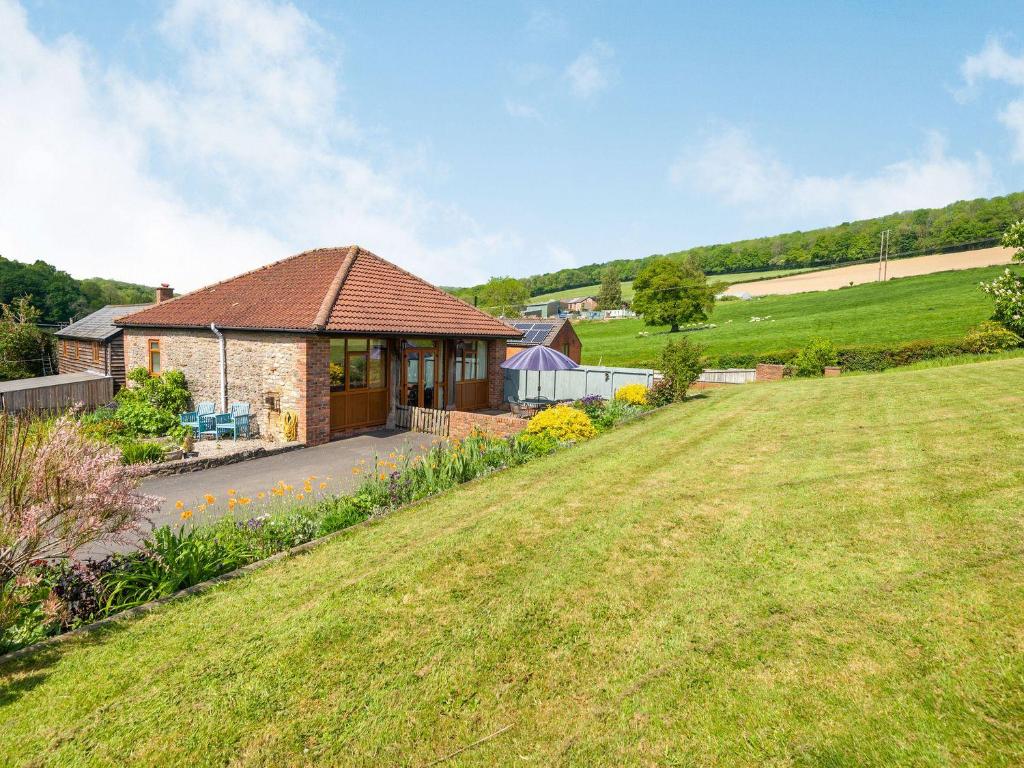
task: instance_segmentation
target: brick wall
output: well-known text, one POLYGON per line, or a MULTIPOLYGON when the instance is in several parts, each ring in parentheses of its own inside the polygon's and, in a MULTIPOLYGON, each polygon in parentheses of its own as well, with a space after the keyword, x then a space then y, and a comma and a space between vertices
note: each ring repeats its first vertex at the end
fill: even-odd
POLYGON ((329 369, 330 339, 326 337, 310 337, 306 340, 304 360, 299 369, 300 392, 304 393, 301 406, 305 411, 304 418, 300 418, 300 440, 308 445, 319 445, 330 441, 330 388, 329 369))
POLYGON ((755 382, 774 381, 779 381, 783 379, 785 372, 785 366, 780 364, 772 364, 760 363, 756 365, 755 382))
POLYGON ((494 409, 500 408, 504 399, 503 395, 504 389, 504 370, 499 366, 506 358, 506 341, 502 339, 488 340, 488 357, 487 366, 488 388, 488 407, 494 409))
MULTIPOLYGON (((274 395, 279 401, 281 411, 294 411, 299 419, 299 440, 321 439, 321 431, 308 429, 309 420, 323 409, 329 409, 328 388, 323 386, 324 395, 319 395, 320 387, 306 376, 307 357, 315 357, 318 366, 322 352, 317 346, 312 356, 307 356, 307 345, 311 340, 316 346, 327 339, 292 334, 225 331, 227 359, 227 402, 246 402, 250 405, 253 424, 261 435, 282 439, 279 414, 270 412, 265 403, 266 395, 274 395), (307 399, 306 392, 311 385, 314 395, 307 399)), ((159 339, 162 371, 182 370, 194 401, 213 401, 220 410, 220 370, 218 341, 211 331, 204 330, 144 329, 124 329, 125 361, 128 370, 147 366, 147 344, 150 339, 159 339)), ((322 376, 325 382, 328 376, 326 358, 322 357, 322 376)), ((329 417, 324 417, 325 430, 329 430, 329 417)))
POLYGON ((503 437, 519 433, 526 427, 528 421, 509 415, 491 415, 462 411, 452 411, 449 415, 449 437, 456 439, 463 439, 471 434, 475 429, 490 436, 503 437))

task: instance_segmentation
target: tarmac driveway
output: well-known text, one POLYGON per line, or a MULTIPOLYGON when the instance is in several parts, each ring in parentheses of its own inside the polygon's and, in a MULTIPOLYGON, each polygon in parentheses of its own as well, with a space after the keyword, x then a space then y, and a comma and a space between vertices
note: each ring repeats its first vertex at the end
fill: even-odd
MULTIPOLYGON (((143 535, 153 528, 167 524, 176 527, 183 524, 182 511, 191 510, 190 523, 198 523, 231 514, 240 517, 254 516, 280 500, 270 492, 282 484, 292 487, 285 496, 292 499, 301 493, 304 500, 351 490, 361 478, 351 472, 362 460, 371 465, 376 457, 385 458, 391 453, 420 452, 420 446, 429 447, 433 436, 420 433, 388 431, 381 430, 338 440, 323 445, 188 473, 142 480, 139 491, 162 498, 161 508, 151 518, 151 525, 144 526, 143 535), (233 511, 228 503, 231 498, 236 500, 233 511), (207 494, 215 500, 212 504, 206 503, 207 494)), ((91 547, 79 553, 80 557, 100 557, 113 551, 125 551, 133 547, 104 545, 91 547)))

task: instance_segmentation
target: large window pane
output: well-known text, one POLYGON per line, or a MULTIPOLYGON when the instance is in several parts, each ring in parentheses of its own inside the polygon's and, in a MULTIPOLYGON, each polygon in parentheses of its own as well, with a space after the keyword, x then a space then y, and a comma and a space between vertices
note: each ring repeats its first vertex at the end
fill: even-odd
POLYGON ((344 391, 345 387, 345 339, 330 339, 330 361, 329 366, 331 391, 344 391))
POLYGON ((485 379, 487 376, 487 342, 483 340, 476 341, 477 353, 476 355, 477 359, 476 379, 485 379))
POLYGON ((347 356, 348 370, 348 385, 349 389, 362 389, 367 387, 367 357, 366 353, 351 353, 347 356))
POLYGON ((386 342, 383 340, 371 340, 370 345, 368 369, 368 384, 371 389, 383 389, 386 385, 386 342))
POLYGON ((348 346, 348 352, 361 351, 366 351, 368 348, 369 340, 365 338, 351 338, 347 340, 348 346))
POLYGON ((455 378, 457 382, 463 380, 464 342, 459 341, 455 345, 455 378))

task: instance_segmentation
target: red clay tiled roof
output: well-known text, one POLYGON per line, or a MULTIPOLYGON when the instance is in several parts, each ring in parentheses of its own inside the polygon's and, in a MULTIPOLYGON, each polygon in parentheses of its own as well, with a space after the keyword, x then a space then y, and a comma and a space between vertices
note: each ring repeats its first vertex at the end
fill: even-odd
POLYGON ((493 337, 518 338, 522 333, 368 251, 353 247, 314 249, 162 303, 118 320, 117 325, 143 327, 206 328, 213 322, 218 328, 349 333, 493 337))

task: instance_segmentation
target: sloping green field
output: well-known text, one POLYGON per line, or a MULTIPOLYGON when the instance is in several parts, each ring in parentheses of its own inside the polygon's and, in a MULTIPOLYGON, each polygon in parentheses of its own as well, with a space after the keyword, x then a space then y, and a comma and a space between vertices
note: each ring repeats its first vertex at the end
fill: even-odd
POLYGON ((735 387, 666 410, 581 446, 457 490, 205 594, 175 603, 138 620, 0 668, 0 762, 6 765, 286 765, 425 766, 452 755, 445 766, 802 765, 1020 765, 1024 760, 1024 425, 1024 359, 939 369, 735 387))
MULTIPOLYGON (((710 356, 757 353, 762 354, 801 347, 818 335, 840 345, 896 344, 919 340, 956 341, 972 326, 991 317, 993 301, 978 288, 979 282, 992 279, 1006 268, 998 266, 945 272, 868 284, 841 289, 718 303, 710 320, 716 327, 687 333, 691 339, 705 345, 710 356), (768 318, 754 323, 752 317, 768 318)), ((671 337, 667 327, 646 327, 640 319, 583 322, 574 325, 583 345, 583 363, 640 367, 656 366, 661 349, 671 337)))

